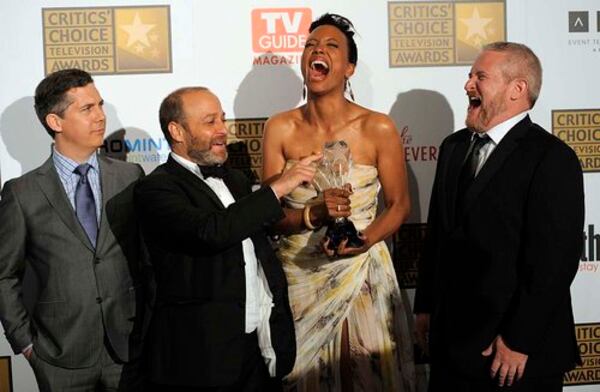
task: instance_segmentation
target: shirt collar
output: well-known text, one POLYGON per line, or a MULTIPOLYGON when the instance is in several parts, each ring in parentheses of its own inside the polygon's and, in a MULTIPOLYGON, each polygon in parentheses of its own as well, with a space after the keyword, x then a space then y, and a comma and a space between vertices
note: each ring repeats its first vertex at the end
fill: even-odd
POLYGON ((527 110, 510 118, 488 130, 485 134, 488 135, 495 145, 498 145, 503 138, 514 126, 528 115, 529 111, 527 110))
POLYGON ((181 156, 172 151, 170 153, 172 158, 178 163, 182 166, 204 180, 204 176, 203 176, 199 167, 197 164, 181 156))
MULTIPOLYGON (((71 173, 81 164, 64 155, 59 152, 53 144, 52 151, 53 149, 53 160, 55 164, 60 167, 71 173)), ((99 172, 99 161, 98 163, 97 153, 93 153, 84 163, 88 163, 98 174, 99 172)))

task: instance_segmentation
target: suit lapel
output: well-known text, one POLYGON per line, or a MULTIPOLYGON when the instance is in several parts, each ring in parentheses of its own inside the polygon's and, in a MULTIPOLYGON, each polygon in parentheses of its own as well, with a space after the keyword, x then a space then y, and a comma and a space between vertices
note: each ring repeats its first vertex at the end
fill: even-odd
POLYGON ((117 180, 119 174, 114 172, 113 168, 110 162, 100 155, 98 155, 98 161, 100 172, 101 198, 102 200, 101 216, 97 241, 96 248, 98 251, 102 249, 109 231, 109 225, 106 213, 106 203, 115 195, 118 188, 117 180))
POLYGON ((170 155, 165 165, 165 170, 175 175, 183 180, 187 183, 199 190, 208 196, 216 205, 222 209, 224 209, 224 206, 218 197, 210 187, 193 173, 188 170, 175 161, 170 155))
POLYGON ((94 250, 84 230, 76 216, 73 207, 68 199, 53 163, 52 156, 39 168, 37 180, 41 189, 49 203, 55 210, 61 219, 69 229, 77 237, 93 252, 94 250))
POLYGON ((459 136, 457 136, 457 140, 453 143, 449 145, 448 157, 448 164, 442 178, 446 178, 448 182, 445 187, 448 192, 448 197, 445 199, 448 204, 445 210, 449 212, 446 218, 447 227, 453 227, 455 222, 457 189, 458 189, 458 182, 463 163, 469 147, 471 132, 466 130, 459 136))
POLYGON ((527 116, 518 123, 510 130, 496 147, 483 166, 465 195, 465 205, 469 205, 474 202, 485 187, 501 168, 506 160, 518 146, 519 141, 526 133, 531 124, 530 116, 527 116))
POLYGON ((229 172, 225 177, 224 179, 223 179, 230 192, 236 201, 243 197, 246 192, 245 187, 244 189, 243 184, 238 181, 235 181, 231 172, 229 172))

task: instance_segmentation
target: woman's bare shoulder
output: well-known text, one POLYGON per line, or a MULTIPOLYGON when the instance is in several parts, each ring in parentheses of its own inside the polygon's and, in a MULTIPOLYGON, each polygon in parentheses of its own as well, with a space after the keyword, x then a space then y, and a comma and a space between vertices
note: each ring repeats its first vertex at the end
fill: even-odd
POLYGON ((298 107, 291 110, 275 114, 268 119, 265 124, 263 138, 265 142, 270 145, 281 145, 286 143, 296 134, 301 122, 301 113, 298 107))
POLYGON ((361 116, 362 124, 364 130, 368 132, 371 137, 375 136, 388 137, 391 135, 396 135, 397 133, 396 127, 392 119, 386 114, 368 109, 364 108, 363 107, 364 111, 361 116))
POLYGON ((296 126, 302 119, 302 113, 301 108, 297 108, 278 113, 271 116, 266 122, 266 126, 272 126, 288 128, 292 128, 296 126))

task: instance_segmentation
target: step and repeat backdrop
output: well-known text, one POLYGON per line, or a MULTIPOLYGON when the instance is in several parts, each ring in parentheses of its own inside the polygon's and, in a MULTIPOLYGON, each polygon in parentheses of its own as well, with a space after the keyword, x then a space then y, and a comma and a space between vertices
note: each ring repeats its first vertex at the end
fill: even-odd
MULTIPOLYGON (((497 0, 479 1, 287 0, 244 0, 213 2, 187 0, 27 0, 3 0, 0 5, 0 185, 40 165, 50 154, 51 140, 37 120, 33 108, 33 92, 38 82, 48 73, 75 66, 91 72, 106 103, 107 131, 102 153, 141 164, 147 173, 166 160, 169 150, 158 123, 158 108, 162 99, 175 88, 192 85, 209 86, 220 98, 226 113, 232 164, 260 182, 263 125, 269 115, 298 106, 303 102, 299 62, 310 22, 327 11, 347 16, 356 25, 359 59, 356 73, 351 80, 357 103, 392 116, 403 139, 409 175, 409 190, 413 206, 409 220, 391 241, 398 277, 408 302, 412 299, 416 278, 415 262, 421 251, 431 187, 441 139, 463 126, 467 103, 463 87, 471 64, 482 44, 499 40, 523 41, 539 55, 544 68, 544 82, 540 99, 532 113, 533 120, 569 144, 579 156, 585 175, 586 205, 585 240, 579 271, 572 287, 578 340, 585 364, 564 377, 569 392, 600 391, 600 111, 600 3, 596 0, 497 0)), ((14 355, 2 334, 0 338, 0 392, 38 391, 33 374, 22 355, 14 355)))

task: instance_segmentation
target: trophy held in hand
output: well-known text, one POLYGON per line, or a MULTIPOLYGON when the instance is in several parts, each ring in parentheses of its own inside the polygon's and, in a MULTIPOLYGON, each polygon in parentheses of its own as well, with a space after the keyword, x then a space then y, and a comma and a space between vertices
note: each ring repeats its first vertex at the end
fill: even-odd
MULTIPOLYGON (((347 184, 351 165, 350 149, 345 141, 332 141, 325 144, 323 153, 323 157, 318 167, 314 180, 315 187, 321 192, 326 189, 333 188, 342 188, 347 184)), ((329 240, 328 248, 335 251, 343 240, 348 240, 345 247, 361 247, 365 242, 360 238, 356 229, 352 221, 344 217, 339 217, 328 224, 328 227, 325 235, 329 240)))

